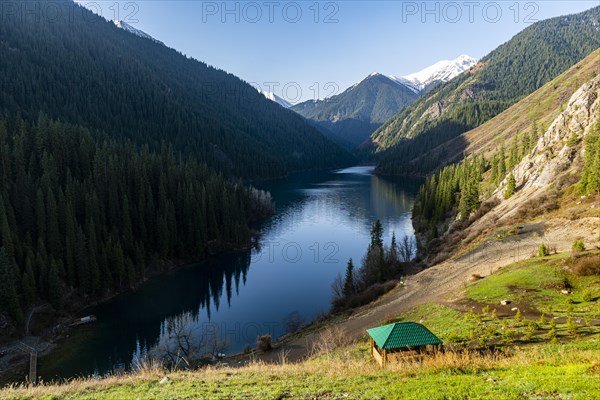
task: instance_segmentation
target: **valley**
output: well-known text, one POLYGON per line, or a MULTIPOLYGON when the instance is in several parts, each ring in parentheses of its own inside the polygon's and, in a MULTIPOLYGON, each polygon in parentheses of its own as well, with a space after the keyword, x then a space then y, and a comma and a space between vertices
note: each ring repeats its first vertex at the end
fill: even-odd
POLYGON ((546 3, 540 19, 526 23, 499 21, 496 29, 481 30, 489 20, 455 25, 426 23, 426 15, 398 28, 408 40, 394 40, 393 11, 406 10, 407 4, 385 3, 367 10, 361 2, 314 4, 303 18, 254 24, 237 7, 214 19, 217 9, 189 2, 165 10, 163 2, 147 3, 141 20, 99 14, 100 8, 69 1, 54 7, 69 18, 37 18, 34 11, 49 6, 32 0, 28 14, 18 14, 13 3, 0 0, 0 321, 0 399, 60 398, 445 399, 590 399, 600 397, 600 12, 596 3, 571 13, 565 2, 546 3), (316 81, 332 71, 347 90, 329 97, 292 102, 279 93, 259 90, 251 83, 284 73, 303 83, 316 81), (425 343, 396 330, 419 323, 437 341, 425 343), (187 25, 198 37, 180 35, 194 11, 201 12, 202 24, 187 25), (456 31, 475 31, 472 42, 451 40, 456 31), (390 335, 383 343, 371 333, 378 325, 390 335), (264 61, 265 45, 278 62, 264 61), (365 37, 353 27, 365 25, 365 37))

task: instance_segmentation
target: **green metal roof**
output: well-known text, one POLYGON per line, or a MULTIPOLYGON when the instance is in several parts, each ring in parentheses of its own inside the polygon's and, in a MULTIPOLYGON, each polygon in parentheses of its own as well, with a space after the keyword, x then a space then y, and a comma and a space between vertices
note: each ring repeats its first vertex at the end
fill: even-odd
POLYGON ((406 347, 415 347, 429 345, 441 344, 443 342, 425 327, 420 324, 412 322, 399 322, 366 330, 380 349, 394 349, 406 347))

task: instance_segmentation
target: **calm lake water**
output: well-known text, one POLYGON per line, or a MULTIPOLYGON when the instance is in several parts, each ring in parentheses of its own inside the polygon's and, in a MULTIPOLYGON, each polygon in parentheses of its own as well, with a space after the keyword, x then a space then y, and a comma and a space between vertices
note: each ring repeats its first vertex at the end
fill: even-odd
POLYGON ((49 356, 40 361, 39 374, 45 380, 108 372, 121 364, 128 369, 137 358, 167 338, 165 331, 170 320, 184 321, 185 325, 194 335, 217 336, 228 343, 227 354, 239 352, 249 345, 253 347, 258 335, 269 334, 276 338, 286 332, 290 314, 299 315, 304 322, 310 321, 319 313, 328 311, 331 292, 331 284, 337 274, 344 271, 349 257, 358 265, 368 246, 371 225, 377 218, 383 222, 385 243, 389 243, 393 231, 399 237, 413 234, 411 223, 411 209, 420 181, 405 179, 385 179, 371 174, 372 167, 355 167, 338 171, 300 173, 283 180, 265 183, 259 186, 271 192, 277 206, 277 215, 261 225, 260 248, 237 254, 218 256, 204 262, 188 266, 150 281, 136 292, 124 294, 104 304, 89 309, 85 314, 96 314, 97 324, 73 329, 71 337, 49 356))

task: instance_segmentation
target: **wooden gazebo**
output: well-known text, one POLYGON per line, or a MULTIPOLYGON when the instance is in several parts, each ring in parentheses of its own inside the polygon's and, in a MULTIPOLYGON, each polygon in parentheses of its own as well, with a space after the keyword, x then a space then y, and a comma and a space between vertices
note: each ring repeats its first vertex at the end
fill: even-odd
POLYGON ((441 345, 442 341, 424 326, 420 324, 412 322, 398 322, 366 330, 370 337, 371 352, 376 361, 382 366, 386 365, 390 356, 409 356, 418 354, 426 350, 441 345))

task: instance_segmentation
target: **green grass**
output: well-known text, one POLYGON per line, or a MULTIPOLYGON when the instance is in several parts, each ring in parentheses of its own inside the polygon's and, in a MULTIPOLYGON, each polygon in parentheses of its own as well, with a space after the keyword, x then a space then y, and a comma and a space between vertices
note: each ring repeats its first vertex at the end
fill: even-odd
POLYGON ((158 383, 165 373, 157 370, 103 380, 77 380, 68 385, 4 389, 0 394, 1 399, 26 399, 30 398, 53 399, 252 399, 497 399, 551 398, 568 399, 591 399, 600 397, 600 367, 598 363, 598 337, 561 344, 544 344, 524 349, 515 347, 513 353, 492 358, 474 353, 439 353, 436 359, 408 364, 391 365, 384 370, 374 364, 369 355, 369 346, 362 342, 298 364, 271 365, 257 364, 239 368, 208 368, 197 371, 168 373, 172 381, 165 384, 158 383))
POLYGON ((444 341, 454 341, 460 338, 466 338, 470 330, 475 328, 477 324, 474 320, 467 320, 462 313, 452 308, 436 303, 427 303, 402 314, 389 322, 406 321, 412 321, 416 322, 420 321, 437 336, 444 341))
POLYGON ((600 277, 596 276, 581 277, 569 273, 565 266, 571 261, 568 254, 564 253, 547 257, 531 259, 507 266, 497 273, 471 284, 467 288, 467 297, 475 301, 493 305, 504 299, 508 299, 515 303, 525 303, 543 313, 559 316, 571 316, 581 318, 588 317, 594 319, 600 318, 600 307, 598 303, 600 296, 600 277), (571 290, 572 294, 566 295, 561 293, 562 289, 571 290), (591 297, 592 301, 586 300, 586 291, 591 297))
POLYGON ((46 399, 247 399, 480 399, 566 398, 573 399, 591 399, 600 397, 600 367, 592 361, 597 358, 598 338, 558 345, 546 344, 518 351, 514 354, 491 359, 475 354, 441 354, 435 361, 402 365, 392 365, 385 369, 378 368, 370 358, 368 345, 361 343, 337 350, 333 353, 314 358, 304 363, 277 365, 256 364, 240 368, 211 368, 190 372, 177 372, 168 374, 172 381, 165 384, 158 383, 165 373, 156 370, 104 380, 77 380, 68 385, 39 387, 30 389, 17 388, 0 391, 0 399, 41 398, 46 399))
MULTIPOLYGON (((305 362, 274 365, 257 362, 240 368, 224 366, 184 372, 167 372, 157 369, 149 369, 140 373, 111 377, 102 380, 80 379, 61 385, 43 385, 35 388, 15 387, 0 390, 0 399, 154 399, 435 399, 600 399, 600 326, 578 324, 578 334, 569 333, 566 324, 555 320, 557 340, 553 342, 548 336, 551 318, 531 333, 528 320, 518 321, 513 314, 498 318, 492 317, 493 303, 507 296, 524 304, 556 310, 564 306, 564 297, 557 288, 567 280, 574 288, 573 297, 577 300, 584 288, 598 295, 600 284, 598 277, 579 277, 571 275, 563 267, 570 259, 565 255, 556 255, 540 259, 532 259, 509 266, 497 273, 467 287, 468 302, 478 305, 466 314, 458 310, 459 305, 428 303, 382 322, 399 321, 420 321, 448 344, 447 352, 434 354, 419 361, 402 361, 382 369, 372 360, 368 343, 364 340, 315 356, 305 362), (486 345, 496 345, 497 353, 481 352, 481 337, 486 339, 486 345), (163 384, 158 383, 166 373, 173 381, 163 384), (484 313, 481 309, 488 302, 490 310, 484 313), (523 288, 536 289, 536 292, 523 292, 523 288), (507 341, 505 332, 511 332, 512 339, 507 341)), ((573 312, 589 316, 598 314, 597 302, 582 305, 573 303, 573 312)))

